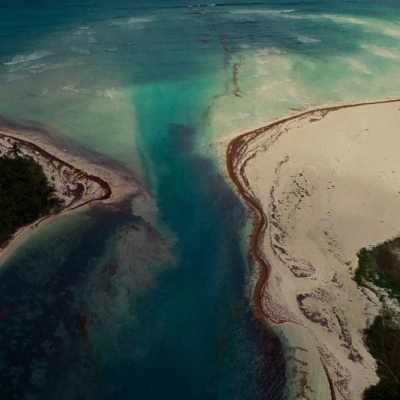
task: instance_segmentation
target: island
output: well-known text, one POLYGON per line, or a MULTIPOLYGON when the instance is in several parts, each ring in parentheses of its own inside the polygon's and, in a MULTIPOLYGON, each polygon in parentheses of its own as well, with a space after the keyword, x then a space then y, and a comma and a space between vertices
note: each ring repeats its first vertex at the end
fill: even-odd
POLYGON ((250 256, 254 267, 251 282, 252 304, 256 317, 279 334, 285 346, 289 399, 399 399, 399 310, 400 243, 398 238, 400 234, 400 164, 399 153, 400 99, 383 101, 333 106, 304 111, 273 122, 266 126, 240 135, 229 142, 226 157, 227 172, 232 183, 252 214, 253 228, 250 237, 250 256))
POLYGON ((4 246, 11 238, 18 228, 31 223, 44 216, 62 209, 63 201, 54 195, 55 189, 50 184, 40 165, 30 157, 20 155, 18 146, 15 142, 12 148, 5 154, 0 157, 0 219, 1 223, 0 228, 0 245, 4 246))
POLYGON ((100 203, 114 205, 124 203, 124 200, 136 198, 136 205, 148 202, 149 198, 143 187, 128 169, 99 155, 61 141, 44 128, 16 125, 5 120, 0 120, 0 168, 2 173, 0 179, 0 215, 2 223, 0 231, 0 256, 2 263, 26 235, 40 225, 58 216, 100 203))

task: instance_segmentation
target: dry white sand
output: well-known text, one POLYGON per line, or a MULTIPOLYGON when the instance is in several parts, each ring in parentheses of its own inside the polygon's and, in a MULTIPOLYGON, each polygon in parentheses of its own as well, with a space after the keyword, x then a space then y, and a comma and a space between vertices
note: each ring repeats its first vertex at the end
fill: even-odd
POLYGON ((286 342, 291 397, 298 399, 329 399, 334 389, 336 399, 361 399, 364 389, 377 381, 375 362, 362 341, 362 331, 378 312, 379 302, 374 294, 359 288, 353 279, 357 263, 357 252, 363 247, 374 245, 400 234, 400 101, 388 104, 367 105, 325 112, 314 112, 278 125, 266 131, 250 142, 241 160, 248 160, 243 174, 247 179, 252 196, 260 201, 268 220, 268 225, 263 242, 264 254, 272 268, 265 299, 268 303, 269 312, 287 316, 288 321, 274 326, 286 342))

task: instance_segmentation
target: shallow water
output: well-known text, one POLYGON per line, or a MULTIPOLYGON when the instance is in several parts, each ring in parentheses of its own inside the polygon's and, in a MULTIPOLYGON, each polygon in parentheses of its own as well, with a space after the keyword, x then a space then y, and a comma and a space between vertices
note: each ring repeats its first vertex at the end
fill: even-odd
POLYGON ((330 2, 328 6, 312 1, 275 1, 267 6, 260 2, 232 2, 228 5, 188 8, 189 1, 117 1, 44 2, 40 8, 19 0, 0 5, 0 114, 16 120, 39 122, 83 146, 123 163, 142 179, 160 209, 155 227, 124 209, 118 212, 98 209, 88 214, 65 218, 33 235, 7 263, 0 277, 0 393, 8 399, 118 399, 133 398, 282 399, 285 383, 284 363, 279 343, 252 316, 247 296, 248 268, 240 234, 245 224, 243 207, 219 173, 210 143, 220 136, 251 128, 290 111, 292 107, 365 98, 395 96, 398 92, 397 65, 400 53, 395 2, 386 1, 376 7, 370 2, 330 2), (233 78, 233 64, 238 64, 237 81, 233 78))

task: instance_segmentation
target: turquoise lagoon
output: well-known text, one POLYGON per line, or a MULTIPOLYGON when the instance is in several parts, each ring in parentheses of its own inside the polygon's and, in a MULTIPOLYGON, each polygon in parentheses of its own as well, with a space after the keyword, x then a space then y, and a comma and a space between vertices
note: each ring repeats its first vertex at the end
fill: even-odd
POLYGON ((216 159, 215 145, 222 137, 254 127, 302 106, 396 96, 399 91, 400 27, 396 2, 344 1, 289 1, 209 3, 194 7, 187 1, 112 1, 42 1, 40 5, 25 1, 2 2, 0 6, 0 114, 13 121, 44 125, 63 138, 124 164, 143 182, 158 207, 157 219, 151 225, 127 206, 117 212, 101 208, 62 218, 32 235, 3 266, 0 281, 0 394, 6 399, 158 399, 282 399, 285 392, 285 366, 279 341, 252 317, 247 290, 249 271, 241 233, 245 227, 245 210, 224 179, 216 159), (233 67, 236 63, 239 72, 234 81, 233 67))

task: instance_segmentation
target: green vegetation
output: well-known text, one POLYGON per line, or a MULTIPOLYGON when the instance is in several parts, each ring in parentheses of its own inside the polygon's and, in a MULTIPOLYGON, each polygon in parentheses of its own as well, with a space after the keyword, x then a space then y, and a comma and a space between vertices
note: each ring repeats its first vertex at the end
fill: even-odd
POLYGON ((21 157, 15 150, 13 156, 4 156, 0 157, 0 246, 4 245, 12 236, 19 227, 26 225, 51 212, 58 210, 61 205, 61 201, 55 197, 54 190, 50 185, 41 167, 32 159, 28 157, 21 157))
MULTIPOLYGON (((384 307, 381 315, 377 316, 373 323, 365 332, 365 341, 372 356, 376 359, 377 365, 377 373, 380 379, 377 385, 372 386, 365 391, 364 396, 365 400, 400 400, 400 327, 397 320, 395 321, 393 313, 385 306, 384 297, 381 297, 384 307)), ((359 267, 356 272, 355 279, 358 284, 363 286, 372 288, 372 283, 375 287, 384 288, 390 297, 396 299, 400 302, 400 237, 370 249, 363 249, 358 253, 359 263, 359 267)))
POLYGON ((369 283, 371 283, 377 287, 385 289, 388 293, 390 297, 393 297, 400 301, 400 238, 397 238, 391 241, 387 241, 380 245, 370 249, 362 248, 358 254, 359 266, 355 274, 355 279, 358 284, 362 286, 370 287, 369 283))
POLYGON ((369 400, 400 400, 400 329, 394 324, 390 314, 385 313, 377 317, 372 325, 365 331, 366 343, 372 355, 376 360, 377 364, 377 373, 380 379, 379 383, 367 389, 364 394, 364 399, 369 400))

